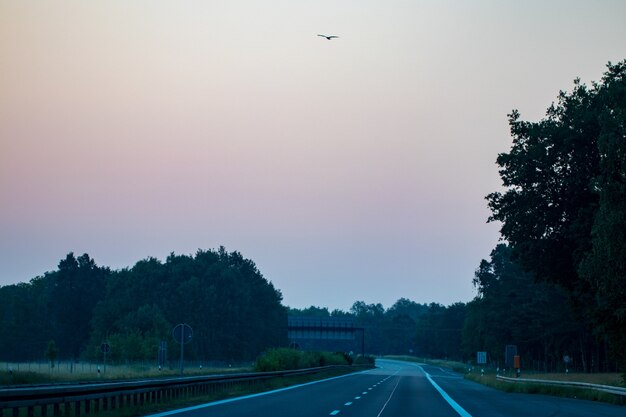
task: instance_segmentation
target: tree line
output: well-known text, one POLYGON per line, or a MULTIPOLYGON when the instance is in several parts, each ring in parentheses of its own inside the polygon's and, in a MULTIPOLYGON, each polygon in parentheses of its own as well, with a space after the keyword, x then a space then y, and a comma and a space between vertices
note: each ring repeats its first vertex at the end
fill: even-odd
POLYGON ((296 316, 329 317, 352 318, 357 326, 364 328, 365 350, 367 354, 378 355, 409 355, 427 357, 443 357, 453 359, 461 359, 463 355, 461 339, 465 320, 467 305, 463 303, 456 303, 446 307, 438 303, 420 304, 406 298, 401 298, 386 310, 381 303, 368 304, 363 301, 355 301, 348 311, 338 310, 329 311, 327 308, 314 306, 302 309, 290 308, 288 314, 296 316))
POLYGON ((49 272, 26 283, 0 287, 0 341, 0 357, 4 360, 41 360, 45 352, 61 359, 97 359, 102 357, 101 344, 105 341, 112 347, 108 357, 114 360, 156 360, 162 340, 167 343, 167 357, 178 358, 179 346, 172 340, 172 328, 179 323, 186 323, 193 328, 193 342, 184 348, 186 359, 232 361, 252 360, 266 348, 286 345, 286 309, 282 304, 282 295, 259 271, 253 262, 237 252, 229 253, 222 247, 217 250, 200 250, 193 256, 171 254, 164 262, 151 258, 139 261, 133 267, 115 271, 98 265, 86 254, 76 258, 72 252, 61 260, 56 271, 49 272))

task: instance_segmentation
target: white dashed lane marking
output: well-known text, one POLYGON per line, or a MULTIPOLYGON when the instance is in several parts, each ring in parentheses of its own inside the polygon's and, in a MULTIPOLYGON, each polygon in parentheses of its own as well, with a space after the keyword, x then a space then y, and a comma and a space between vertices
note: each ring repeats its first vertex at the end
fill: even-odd
MULTIPOLYGON (((387 377, 367 389, 368 391, 363 391, 361 395, 367 395, 369 390, 370 392, 372 389, 383 383, 387 381, 390 377, 387 377)), ((340 410, 335 410, 328 414, 333 416, 337 415, 342 411, 340 410)), ((352 402, 347 402, 343 405, 347 407, 352 405, 354 403, 352 402)), ((362 398, 361 396, 358 396, 354 397, 354 400, 358 400, 362 398)), ((381 414, 384 409, 385 408, 384 406, 382 411, 381 409, 381 414)), ((395 387, 394 390, 395 392, 395 387)), ((393 396, 393 391, 392 394, 393 396)))

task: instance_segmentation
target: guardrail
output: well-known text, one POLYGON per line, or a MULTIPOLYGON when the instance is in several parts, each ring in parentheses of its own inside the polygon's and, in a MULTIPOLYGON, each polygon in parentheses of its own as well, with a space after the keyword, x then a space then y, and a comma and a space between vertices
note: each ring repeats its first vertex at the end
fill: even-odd
POLYGON ((538 379, 518 378, 506 377, 498 375, 496 379, 508 382, 523 382, 538 383, 552 385, 556 385, 574 387, 592 389, 609 393, 622 396, 626 396, 626 388, 605 385, 568 381, 559 381, 538 379))
POLYGON ((28 417, 34 417, 37 409, 40 417, 51 415, 57 417, 62 415, 75 417, 131 406, 165 402, 175 399, 220 392, 234 385, 250 385, 270 379, 291 376, 310 375, 338 369, 355 368, 339 365, 288 371, 229 374, 129 381, 119 382, 108 382, 20 387, 16 387, 0 389, 0 417, 20 417, 23 409, 28 417))

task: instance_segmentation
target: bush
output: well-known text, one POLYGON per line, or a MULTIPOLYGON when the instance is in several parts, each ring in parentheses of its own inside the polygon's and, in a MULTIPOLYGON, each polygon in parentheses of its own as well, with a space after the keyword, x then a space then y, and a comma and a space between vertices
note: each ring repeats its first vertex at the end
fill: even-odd
POLYGON ((258 358, 254 366, 255 371, 261 372, 265 372, 289 370, 311 368, 332 365, 348 365, 350 362, 346 359, 345 354, 324 352, 310 351, 304 352, 287 348, 270 349, 258 358))
POLYGON ((375 365, 375 357, 370 355, 366 355, 368 356, 357 356, 353 363, 356 365, 375 365))

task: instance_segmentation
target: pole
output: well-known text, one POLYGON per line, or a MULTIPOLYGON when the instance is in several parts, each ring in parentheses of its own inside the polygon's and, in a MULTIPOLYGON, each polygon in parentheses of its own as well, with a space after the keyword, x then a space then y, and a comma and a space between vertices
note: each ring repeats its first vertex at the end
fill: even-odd
POLYGON ((184 349, 184 329, 185 325, 184 322, 181 326, 181 332, 180 339, 181 351, 180 366, 180 370, 181 376, 183 373, 183 363, 184 353, 183 355, 184 349))

